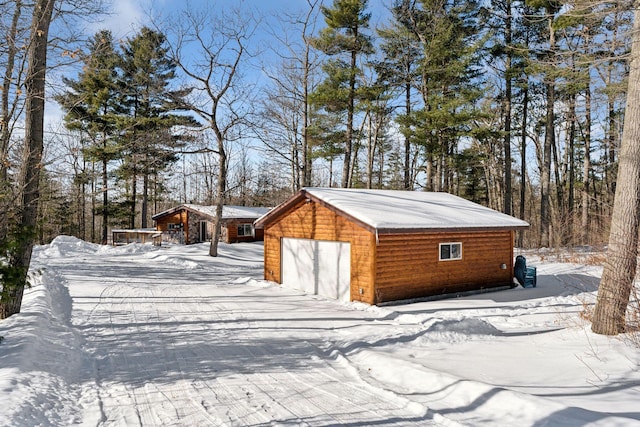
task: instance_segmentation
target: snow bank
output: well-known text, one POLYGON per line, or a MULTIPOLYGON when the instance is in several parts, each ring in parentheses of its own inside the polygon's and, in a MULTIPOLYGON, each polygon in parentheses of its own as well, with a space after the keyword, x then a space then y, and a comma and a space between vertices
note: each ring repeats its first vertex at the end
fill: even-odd
MULTIPOLYGON (((43 275, 36 275, 32 279, 33 286, 25 291, 22 312, 0 322, 0 333, 5 339, 0 345, 0 426, 67 425, 78 422, 78 401, 80 394, 77 386, 79 369, 85 361, 76 332, 69 325, 71 310, 71 298, 61 278, 44 271, 43 275)), ((61 238, 53 248, 55 252, 66 245, 61 238)), ((52 247, 43 253, 51 257, 52 247)), ((91 247, 82 245, 83 251, 91 247)))

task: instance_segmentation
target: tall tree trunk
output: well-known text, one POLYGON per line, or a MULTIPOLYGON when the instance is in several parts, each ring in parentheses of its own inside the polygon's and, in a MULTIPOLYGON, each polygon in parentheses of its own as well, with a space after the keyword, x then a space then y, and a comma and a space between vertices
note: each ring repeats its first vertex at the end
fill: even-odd
MULTIPOLYGON (((413 189, 411 161, 410 157, 411 147, 411 141, 409 135, 409 131, 404 137, 404 189, 408 191, 413 189)), ((411 113, 411 83, 407 83, 405 86, 405 113, 408 118, 411 113)))
POLYGON ((86 161, 84 161, 83 170, 82 168, 83 177, 83 181, 81 191, 80 210, 80 219, 79 217, 80 225, 80 235, 83 240, 87 240, 86 219, 86 214, 87 204, 86 200, 87 192, 86 171, 87 168, 86 161))
POLYGON ((290 162, 291 168, 291 190, 292 194, 296 192, 300 187, 301 183, 300 181, 301 177, 300 175, 299 160, 299 156, 297 147, 297 143, 295 135, 293 136, 294 140, 291 146, 291 151, 290 153, 292 161, 290 162))
POLYGON ((366 120, 368 127, 367 152, 367 180, 366 189, 372 189, 373 181, 373 177, 375 154, 375 146, 377 137, 374 137, 373 132, 373 117, 372 119, 373 112, 369 111, 365 120, 366 120))
POLYGON ((137 165, 134 153, 133 158, 132 182, 131 208, 130 211, 130 223, 129 228, 134 229, 135 227, 136 212, 137 194, 137 165))
MULTIPOLYGON (((564 195, 566 175, 561 175, 560 168, 560 159, 558 153, 559 149, 554 137, 554 143, 551 147, 552 154, 553 174, 555 183, 556 197, 556 215, 549 215, 553 218, 565 218, 566 210, 564 195)), ((553 229, 553 232, 550 238, 551 245, 554 242, 564 243, 562 240, 564 233, 562 224, 560 225, 557 230, 553 229)), ((551 208, 554 207, 550 202, 551 208)))
POLYGON ((222 225, 223 209, 225 200, 227 173, 227 157, 223 147, 219 154, 219 159, 220 163, 218 171, 217 193, 215 202, 216 210, 216 215, 213 222, 213 233, 209 251, 209 255, 213 257, 218 257, 218 247, 220 234, 222 225))
POLYGON ((636 143, 640 140, 640 9, 640 1, 635 1, 633 37, 624 127, 619 158, 619 164, 607 258, 605 262, 593 317, 592 331, 599 334, 614 335, 625 331, 627 306, 636 273, 638 250, 638 230, 640 218, 640 144, 636 143))
MULTIPOLYGON (((347 125, 345 141, 345 149, 342 182, 342 188, 350 188, 352 185, 352 169, 351 165, 352 161, 353 137, 353 130, 355 110, 356 79, 355 76, 357 53, 352 50, 350 67, 351 73, 349 85, 349 104, 347 112, 347 125)), ((357 40, 357 31, 353 38, 357 40)))
POLYGON ((6 46, 6 65, 1 94, 0 121, 0 193, 4 192, 8 187, 8 179, 7 172, 9 144, 11 133, 11 124, 12 109, 9 102, 10 89, 13 78, 16 56, 18 51, 17 44, 17 34, 18 24, 22 10, 22 0, 16 0, 11 26, 5 38, 6 46))
POLYGON ((91 188, 91 242, 96 244, 97 240, 96 215, 95 216, 97 199, 96 196, 97 179, 98 175, 96 173, 95 166, 95 162, 93 162, 91 167, 92 171, 91 188))
POLYGON ((589 189, 591 185, 590 177, 591 173, 590 150, 591 152, 591 127, 592 123, 591 112, 591 90, 590 85, 588 85, 585 94, 585 128, 583 133, 584 143, 583 187, 581 196, 582 200, 581 223, 581 241, 583 245, 589 244, 590 239, 589 214, 590 200, 589 189))
POLYGON ((302 154, 303 174, 302 185, 305 187, 310 187, 312 183, 312 151, 311 139, 309 134, 310 120, 310 111, 311 105, 309 92, 310 78, 310 44, 305 40, 304 74, 303 81, 303 118, 302 141, 302 154))
POLYGON ((574 193, 575 185, 575 152, 576 126, 577 119, 576 108, 576 96, 574 93, 571 97, 570 106, 570 126, 568 134, 569 143, 568 152, 568 170, 569 178, 567 208, 566 210, 569 223, 567 226, 563 226, 563 244, 575 244, 575 239, 573 238, 575 231, 572 225, 574 222, 574 211, 575 197, 574 193))
POLYGON ((9 94, 14 76, 15 62, 18 51, 17 43, 18 25, 19 20, 22 10, 22 4, 21 0, 16 0, 11 26, 5 37, 6 47, 6 54, 5 73, 3 78, 2 89, 0 89, 0 203, 1 201, 0 209, 4 211, 4 218, 0 222, 0 241, 6 241, 7 235, 9 233, 8 212, 13 204, 11 194, 11 184, 8 173, 9 165, 9 149, 12 130, 12 121, 13 113, 17 105, 17 96, 12 106, 9 101, 9 94))
POLYGON ((608 93, 608 123, 609 121, 607 140, 608 141, 607 148, 608 151, 605 157, 605 182, 607 190, 606 195, 607 195, 606 202, 610 207, 613 203, 612 196, 615 190, 614 187, 616 181, 615 164, 615 154, 617 135, 617 127, 616 123, 617 117, 615 107, 615 102, 614 95, 608 93))
MULTIPOLYGON (((109 214, 108 209, 108 162, 106 158, 103 158, 102 163, 102 195, 103 199, 102 214, 102 227, 101 244, 107 244, 108 240, 108 218, 109 214)), ((106 146, 106 138, 104 143, 106 146)))
MULTIPOLYGON (((226 150, 224 144, 224 137, 218 126, 214 119, 210 125, 216 136, 219 163, 217 181, 217 193, 215 198, 216 214, 213 223, 213 233, 209 250, 209 255, 213 257, 218 257, 218 247, 221 228, 223 215, 223 207, 225 202, 226 194, 228 160, 226 150)), ((216 117, 215 112, 212 117, 216 117)))
POLYGON ((149 174, 150 173, 146 172, 143 177, 143 192, 142 196, 141 215, 141 228, 147 228, 148 201, 149 195, 149 174))
MULTIPOLYGON (((520 207, 519 218, 525 220, 526 186, 527 163, 526 160, 527 120, 529 97, 528 80, 525 85, 523 96, 522 128, 521 139, 521 164, 520 195, 520 207)), ((524 231, 518 231, 518 246, 522 248, 524 245, 524 231)))
POLYGON ((27 74, 25 82, 26 95, 25 112, 25 134, 22 171, 20 181, 22 192, 19 221, 19 226, 24 236, 18 240, 18 247, 16 253, 15 266, 20 272, 20 276, 9 286, 5 281, 0 304, 0 320, 20 312, 24 288, 27 283, 27 275, 36 233, 38 204, 40 194, 39 190, 40 176, 44 146, 44 122, 45 88, 48 36, 55 0, 37 0, 34 9, 31 27, 31 38, 27 56, 28 64, 27 74))
POLYGON ((512 160, 511 149, 511 121, 512 99, 512 80, 511 71, 512 55, 511 50, 512 36, 511 31, 512 24, 511 1, 506 1, 506 9, 507 13, 505 25, 505 44, 507 48, 507 53, 505 63, 505 98, 504 129, 505 133, 504 140, 504 205, 503 212, 508 215, 512 215, 512 191, 511 164, 512 160))
POLYGON ((434 156, 430 153, 426 153, 425 170, 425 191, 436 191, 434 185, 434 156))
MULTIPOLYGON (((541 178, 540 234, 540 243, 542 247, 546 247, 550 246, 550 225, 551 221, 550 208, 551 163, 551 151, 555 144, 555 128, 554 130, 555 118, 554 110, 555 102, 555 78, 553 69, 549 69, 546 73, 545 77, 546 95, 546 117, 545 136, 542 153, 541 178)), ((549 36, 549 51, 552 55, 555 53, 556 43, 554 21, 555 4, 547 6, 547 17, 549 36)), ((552 64, 556 61, 552 60, 552 64)))

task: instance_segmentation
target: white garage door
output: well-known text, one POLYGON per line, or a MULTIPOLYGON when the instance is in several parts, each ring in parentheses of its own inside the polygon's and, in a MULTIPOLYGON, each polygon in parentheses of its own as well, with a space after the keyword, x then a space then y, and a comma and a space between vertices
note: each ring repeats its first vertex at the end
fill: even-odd
POLYGON ((346 302, 350 301, 350 244, 346 242, 325 241, 304 239, 282 238, 281 259, 282 282, 283 286, 298 289, 310 294, 316 294, 346 302))

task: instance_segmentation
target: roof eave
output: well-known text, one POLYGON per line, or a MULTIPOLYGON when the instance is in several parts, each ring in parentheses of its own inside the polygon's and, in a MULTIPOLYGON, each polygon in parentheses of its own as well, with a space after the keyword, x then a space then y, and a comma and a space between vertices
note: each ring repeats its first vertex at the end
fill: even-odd
POLYGON ((267 226, 277 218, 283 213, 290 209, 290 207, 295 205, 304 200, 306 196, 303 192, 303 190, 301 190, 288 198, 288 199, 260 217, 254 222, 254 227, 260 229, 264 228, 267 226))
POLYGON ((183 204, 177 206, 158 213, 152 216, 152 220, 156 220, 156 219, 167 215, 172 214, 183 209, 189 209, 183 204))
POLYGON ((407 234, 430 233, 451 233, 470 232, 493 231, 507 231, 528 230, 530 226, 520 225, 522 226, 490 226, 484 227, 480 226, 470 227, 423 227, 417 228, 387 228, 383 227, 375 228, 375 231, 379 234, 407 234))

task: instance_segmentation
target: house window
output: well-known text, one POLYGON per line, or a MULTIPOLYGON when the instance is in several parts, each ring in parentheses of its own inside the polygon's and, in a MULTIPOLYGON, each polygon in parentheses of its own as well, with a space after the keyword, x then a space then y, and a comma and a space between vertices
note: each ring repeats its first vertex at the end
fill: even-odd
POLYGON ((168 230, 178 230, 182 228, 182 224, 180 223, 168 223, 168 230))
POLYGON ((458 242, 453 243, 441 243, 439 246, 439 261, 454 260, 458 260, 462 259, 462 243, 458 242))
POLYGON ((239 224, 237 229, 238 231, 237 235, 240 237, 247 236, 253 236, 253 228, 252 224, 239 224))

